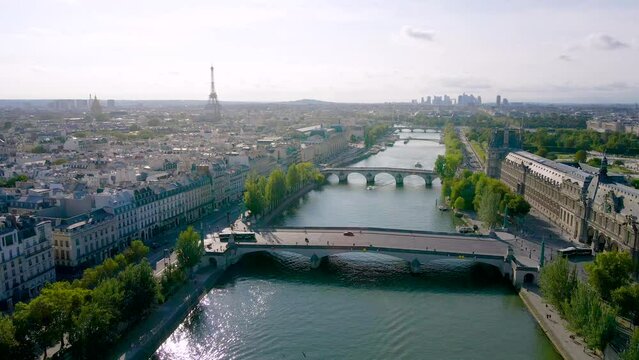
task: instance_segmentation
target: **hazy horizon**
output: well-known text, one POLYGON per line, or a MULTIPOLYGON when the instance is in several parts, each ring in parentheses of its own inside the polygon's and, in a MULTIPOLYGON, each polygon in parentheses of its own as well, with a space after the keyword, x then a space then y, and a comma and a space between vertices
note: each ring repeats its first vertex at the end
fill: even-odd
POLYGON ((27 0, 18 2, 4 0, 0 17, 0 99, 83 99, 94 93, 101 99, 144 100, 205 100, 209 92, 209 65, 216 67, 216 88, 221 102, 279 102, 306 99, 345 103, 405 102, 425 96, 449 94, 452 98, 464 92, 482 96, 484 103, 493 103, 498 93, 512 101, 561 104, 635 104, 639 99, 639 26, 639 3, 635 1, 520 1, 514 4, 495 1, 399 1, 391 3, 354 1, 344 5, 340 2, 250 1, 239 4, 229 1, 139 1, 27 0))

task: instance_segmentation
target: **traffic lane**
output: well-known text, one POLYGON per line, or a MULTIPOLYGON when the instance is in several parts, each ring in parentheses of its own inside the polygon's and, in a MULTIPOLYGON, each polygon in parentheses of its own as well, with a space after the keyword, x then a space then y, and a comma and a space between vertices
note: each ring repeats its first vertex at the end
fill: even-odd
POLYGON ((291 231, 277 231, 275 232, 266 232, 259 234, 258 241, 266 244, 297 245, 305 244, 307 238, 310 245, 318 245, 355 246, 367 246, 388 247, 417 250, 432 250, 469 253, 471 252, 494 255, 507 255, 507 245, 494 239, 486 238, 459 238, 431 235, 396 233, 364 232, 353 232, 353 236, 345 236, 342 231, 315 232, 311 231, 306 232, 302 231, 297 232, 291 231))
MULTIPOLYGON (((169 230, 155 237, 151 241, 157 243, 157 248, 150 251, 147 257, 152 267, 157 268, 157 264, 165 258, 165 249, 172 250, 174 247, 180 232, 185 230, 188 226, 192 226, 204 236, 209 233, 211 233, 228 226, 227 220, 226 209, 206 216, 202 219, 198 220, 193 223, 169 230)), ((241 212, 238 205, 237 205, 229 209, 231 221, 238 217, 241 212)))

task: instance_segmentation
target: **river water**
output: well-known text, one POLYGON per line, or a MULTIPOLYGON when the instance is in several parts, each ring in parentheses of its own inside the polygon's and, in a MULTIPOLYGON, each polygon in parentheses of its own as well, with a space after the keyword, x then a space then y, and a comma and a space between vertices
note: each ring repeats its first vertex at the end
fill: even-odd
MULTIPOLYGON (((268 255, 258 254, 245 258, 227 272, 196 308, 155 353, 159 359, 561 359, 511 287, 502 281, 494 268, 477 265, 471 266, 451 261, 435 262, 426 266, 421 274, 413 275, 402 261, 377 254, 348 254, 332 257, 317 270, 310 270, 308 260, 293 254, 268 255)), ((363 175, 352 174, 348 184, 338 184, 336 179, 328 179, 332 183, 308 194, 274 221, 277 225, 300 226, 370 226, 453 232, 455 223, 451 214, 438 211, 435 204, 440 192, 439 180, 428 189, 421 178, 405 177, 404 186, 397 188, 391 175, 378 174, 375 187, 368 190, 363 175)), ((444 147, 436 142, 412 140, 405 144, 401 139, 384 151, 352 166, 413 167, 418 161, 427 169, 432 169, 436 157, 444 152, 444 147)), ((438 134, 404 133, 402 137, 438 139, 438 134)))

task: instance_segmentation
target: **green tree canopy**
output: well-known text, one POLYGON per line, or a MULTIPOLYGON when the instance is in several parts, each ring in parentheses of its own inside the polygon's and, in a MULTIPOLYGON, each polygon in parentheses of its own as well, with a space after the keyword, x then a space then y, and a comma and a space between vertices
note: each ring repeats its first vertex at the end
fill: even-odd
POLYGON ((563 306, 563 312, 571 327, 574 328, 579 335, 583 336, 587 345, 592 348, 603 350, 607 344, 613 337, 616 323, 615 318, 615 313, 612 308, 602 302, 597 292, 586 284, 579 282, 570 301, 565 302, 563 306))
POLYGON ((160 299, 160 294, 158 285, 153 275, 153 269, 145 258, 141 263, 127 266, 126 269, 119 274, 118 279, 121 282, 123 291, 123 298, 121 310, 122 316, 126 319, 137 319, 147 312, 160 299))
POLYGON ((18 345, 18 343, 15 337, 16 335, 16 330, 11 317, 0 314, 0 354, 9 355, 13 353, 18 345))
POLYGON ((179 235, 176 246, 176 251, 179 264, 182 268, 189 269, 198 264, 202 255, 203 250, 200 235, 191 225, 186 230, 181 232, 179 235))
POLYGON ((499 194, 491 190, 488 190, 482 195, 479 207, 478 214, 479 219, 491 228, 499 223, 500 218, 499 213, 499 207, 501 198, 499 194))
POLYGON ((570 264, 567 259, 562 257, 559 257, 547 264, 541 270, 539 282, 543 296, 559 309, 562 304, 570 299, 577 284, 576 270, 573 268, 571 272, 570 264))
POLYGON ((286 176, 286 187, 289 192, 293 192, 297 190, 299 187, 301 179, 300 176, 297 164, 292 164, 288 169, 286 176))
POLYGON ((635 329, 631 338, 630 343, 628 347, 621 355, 621 360, 635 360, 639 359, 639 328, 635 329))
POLYGON ((530 204, 525 200, 523 196, 517 194, 513 197, 510 198, 506 204, 507 211, 510 216, 520 216, 518 217, 524 216, 528 214, 531 208, 530 204))
POLYGON ((632 284, 622 286, 612 291, 611 296, 612 301, 619 309, 621 315, 631 318, 635 324, 639 321, 639 284, 634 283, 632 284))
POLYGON ((133 240, 130 245, 123 253, 125 257, 128 264, 138 263, 139 262, 146 257, 149 252, 149 248, 140 240, 133 240))
POLYGON ((266 198, 268 202, 270 207, 273 208, 280 204, 280 203, 284 198, 286 194, 286 182, 284 172, 280 169, 276 169, 271 172, 266 187, 266 198))
POLYGON ((585 269, 588 275, 588 281, 599 293, 604 300, 610 300, 612 291, 625 285, 630 282, 631 274, 633 267, 633 263, 631 255, 626 252, 615 252, 608 252, 598 253, 595 258, 594 262, 585 265, 585 269))
POLYGON ((454 208, 458 210, 464 210, 465 208, 465 203, 464 198, 462 198, 461 196, 457 198, 454 203, 454 208))

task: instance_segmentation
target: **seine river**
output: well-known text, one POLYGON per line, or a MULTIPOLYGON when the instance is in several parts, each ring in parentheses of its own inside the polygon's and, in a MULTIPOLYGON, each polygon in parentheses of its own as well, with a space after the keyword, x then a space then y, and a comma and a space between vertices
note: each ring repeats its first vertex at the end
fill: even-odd
MULTIPOLYGON (((318 270, 310 270, 307 259, 291 254, 282 254, 275 257, 260 254, 247 257, 228 271, 195 309, 155 353, 159 359, 561 359, 514 291, 492 267, 460 265, 453 260, 431 263, 418 275, 410 274, 408 266, 396 259, 375 254, 348 254, 333 257, 318 270)), ((337 179, 329 179, 332 183, 308 194, 276 220, 276 224, 294 226, 375 226, 440 231, 454 231, 454 220, 451 214, 438 211, 435 204, 441 190, 438 180, 428 189, 421 178, 406 177, 403 187, 396 187, 392 177, 383 174, 377 175, 375 188, 368 190, 363 176, 352 174, 348 184, 337 184, 337 179)), ((413 167, 418 161, 427 169, 432 169, 436 156, 444 152, 444 147, 436 142, 412 140, 405 144, 400 140, 386 150, 353 166, 413 167)), ((402 137, 438 138, 438 134, 404 133, 402 137)))

